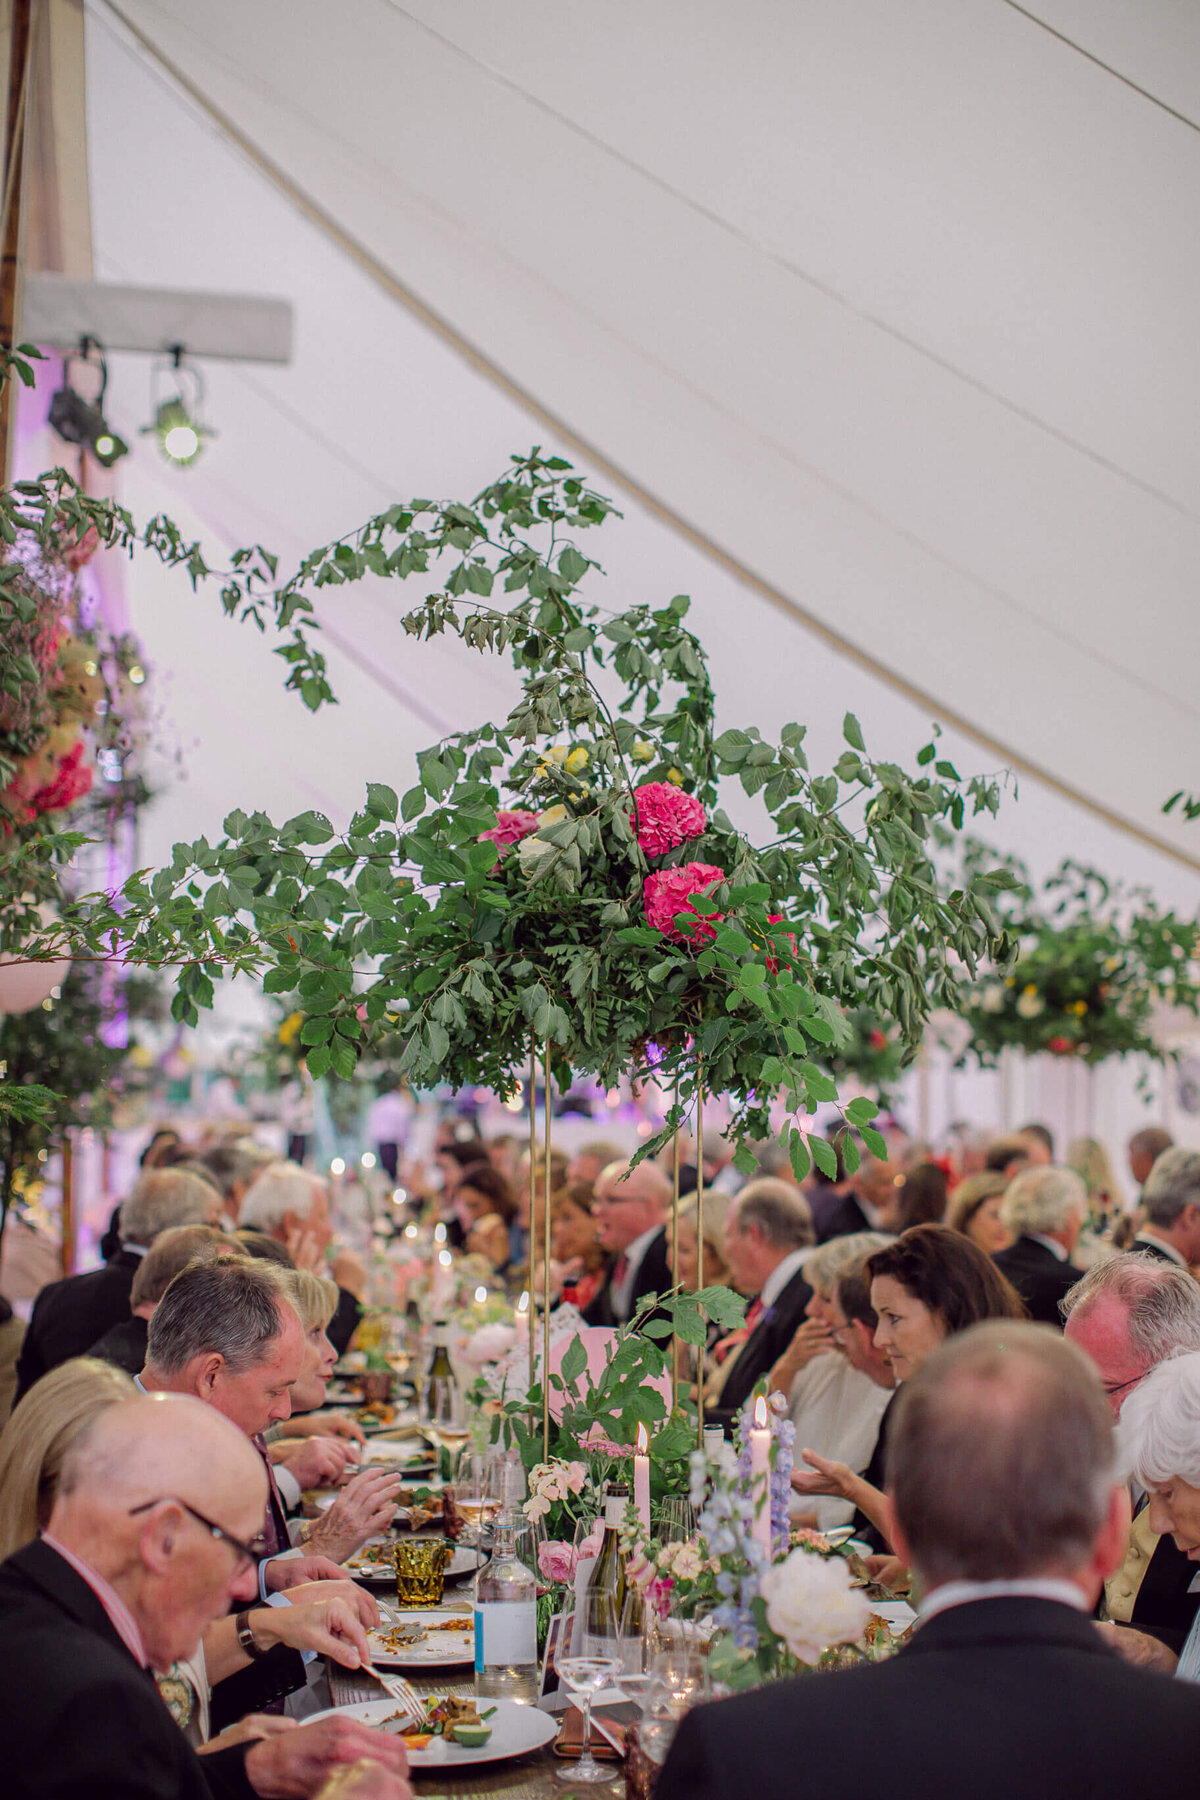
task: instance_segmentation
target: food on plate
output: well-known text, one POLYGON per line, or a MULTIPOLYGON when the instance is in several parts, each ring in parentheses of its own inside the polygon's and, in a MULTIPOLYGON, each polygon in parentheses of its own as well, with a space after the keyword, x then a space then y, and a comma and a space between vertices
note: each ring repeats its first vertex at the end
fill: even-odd
POLYGON ((427 1702, 428 1726, 405 1729, 402 1734, 410 1748, 424 1747, 418 1742, 426 1732, 425 1743, 430 1735, 457 1736, 459 1730, 464 1729, 470 1733, 481 1733, 478 1743, 486 1742, 492 1731, 487 1722, 496 1708, 489 1708, 482 1716, 478 1711, 474 1699, 449 1696, 440 1700, 431 1699, 427 1702))

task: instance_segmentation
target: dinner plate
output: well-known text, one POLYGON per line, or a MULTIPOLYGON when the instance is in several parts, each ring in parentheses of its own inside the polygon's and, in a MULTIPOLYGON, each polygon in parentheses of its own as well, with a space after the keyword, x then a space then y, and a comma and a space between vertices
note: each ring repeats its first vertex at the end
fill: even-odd
POLYGON ((378 1628, 367 1633, 372 1661, 382 1669, 412 1670, 430 1668, 447 1668, 474 1663, 475 1635, 473 1612, 451 1613, 440 1610, 398 1608, 378 1628), (396 1642, 396 1633, 403 1633, 405 1626, 423 1626, 428 1634, 413 1645, 396 1642))
MULTIPOLYGON (((356 1580, 395 1585, 395 1570, 390 1558, 390 1541, 380 1536, 371 1539, 351 1558, 343 1565, 356 1580), (368 1555, 369 1551, 381 1549, 386 1543, 389 1548, 388 1560, 382 1561, 368 1555)), ((472 1547, 456 1547, 444 1571, 444 1582, 454 1584, 472 1577, 488 1558, 472 1547)))
MULTIPOLYGON (((435 1736, 424 1750, 408 1749, 408 1766, 416 1771, 491 1763, 526 1754, 550 1743, 557 1734, 561 1721, 533 1707, 507 1699, 481 1701, 484 1709, 495 1705, 496 1711, 489 1721, 493 1732, 487 1744, 477 1749, 469 1749, 435 1736)), ((400 1710, 394 1699, 386 1699, 350 1704, 313 1715, 306 1723, 334 1715, 348 1716, 377 1727, 400 1710)))

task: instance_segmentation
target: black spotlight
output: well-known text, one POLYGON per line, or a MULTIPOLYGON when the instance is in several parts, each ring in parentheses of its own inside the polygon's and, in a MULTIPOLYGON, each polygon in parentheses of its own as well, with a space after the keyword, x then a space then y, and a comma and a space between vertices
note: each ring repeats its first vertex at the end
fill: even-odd
POLYGON ((104 417, 103 406, 107 383, 107 366, 100 347, 93 339, 84 338, 77 358, 67 357, 64 362, 63 386, 53 394, 49 411, 49 423, 63 440, 87 449, 103 467, 110 467, 128 453, 128 446, 113 430, 104 417), (89 353, 93 349, 99 352, 98 363, 101 378, 99 391, 94 401, 87 401, 71 384, 70 370, 72 361, 80 360, 96 368, 97 362, 89 353))

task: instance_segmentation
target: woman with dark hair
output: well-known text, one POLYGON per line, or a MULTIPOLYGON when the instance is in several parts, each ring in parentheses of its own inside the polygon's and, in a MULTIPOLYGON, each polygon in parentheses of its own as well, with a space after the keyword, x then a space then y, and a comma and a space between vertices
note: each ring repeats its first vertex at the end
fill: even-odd
POLYGON ((490 1162, 481 1162, 464 1168, 455 1195, 455 1209, 464 1232, 464 1248, 467 1253, 483 1255, 498 1273, 507 1267, 510 1257, 509 1226, 516 1212, 516 1204, 508 1183, 490 1162))
MULTIPOLYGON (((987 1255, 963 1234, 936 1223, 914 1226, 866 1260, 864 1272, 870 1284, 871 1305, 877 1319, 874 1344, 888 1359, 897 1387, 914 1376, 931 1353, 949 1337, 989 1318, 1027 1319, 1024 1302, 987 1255)), ((814 1472, 794 1472, 791 1485, 802 1494, 833 1494, 854 1501, 856 1533, 878 1549, 888 1548, 883 1485, 890 1404, 880 1424, 879 1437, 869 1465, 862 1475, 805 1447, 801 1456, 814 1472)))

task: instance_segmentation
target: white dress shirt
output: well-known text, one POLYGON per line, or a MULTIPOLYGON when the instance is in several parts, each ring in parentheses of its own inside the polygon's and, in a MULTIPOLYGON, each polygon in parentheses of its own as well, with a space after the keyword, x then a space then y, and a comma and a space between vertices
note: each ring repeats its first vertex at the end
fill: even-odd
POLYGON ((792 1252, 785 1256, 763 1283, 760 1296, 764 1309, 772 1306, 796 1273, 802 1269, 808 1253, 805 1247, 792 1252))
POLYGON ((1081 1589, 1071 1581, 1046 1577, 982 1582, 964 1580, 941 1584, 924 1597, 918 1612, 917 1622, 920 1626, 939 1613, 954 1607, 978 1601, 1007 1597, 1027 1597, 1055 1601, 1085 1613, 1090 1610, 1087 1598, 1081 1589))
POLYGON ((615 1281, 610 1290, 614 1315, 623 1322, 629 1319, 635 1281, 650 1244, 664 1228, 657 1224, 635 1238, 619 1255, 624 1255, 628 1264, 620 1284, 615 1281))

